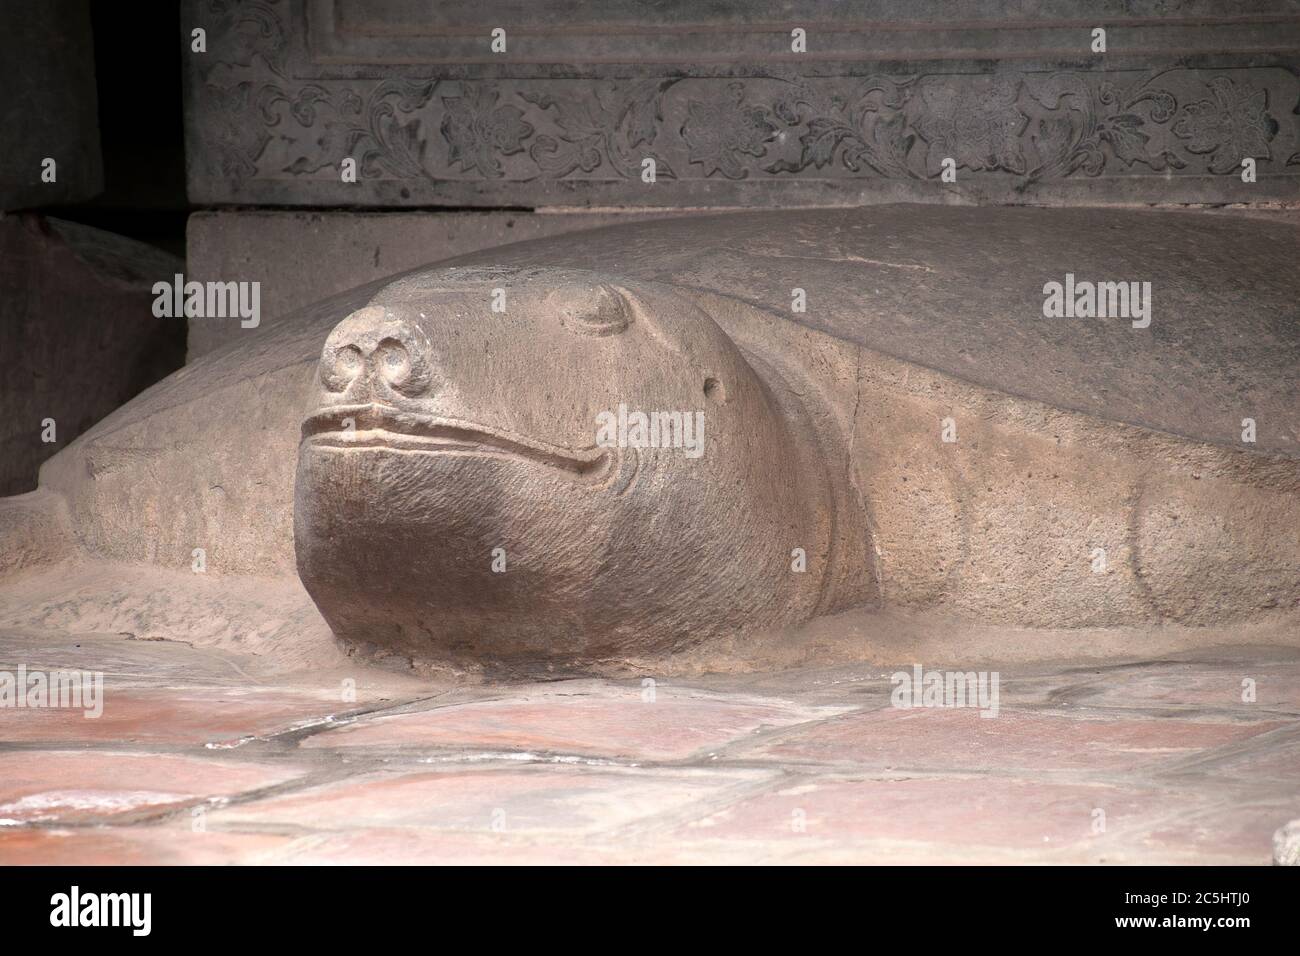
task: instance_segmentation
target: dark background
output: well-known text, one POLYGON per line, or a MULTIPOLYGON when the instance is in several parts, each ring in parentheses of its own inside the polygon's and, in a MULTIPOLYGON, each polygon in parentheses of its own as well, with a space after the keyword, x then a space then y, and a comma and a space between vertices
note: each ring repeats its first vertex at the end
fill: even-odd
POLYGON ((105 188, 99 196, 85 203, 47 207, 40 211, 143 241, 184 258, 186 218, 191 209, 186 197, 182 99, 182 55, 184 46, 180 20, 180 4, 173 0, 100 0, 91 4, 100 134, 105 188))

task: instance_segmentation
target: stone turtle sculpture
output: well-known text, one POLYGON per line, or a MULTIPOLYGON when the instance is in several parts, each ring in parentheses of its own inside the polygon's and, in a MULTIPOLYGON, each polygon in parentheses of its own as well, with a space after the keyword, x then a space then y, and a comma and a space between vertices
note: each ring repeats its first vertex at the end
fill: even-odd
POLYGON ((1186 212, 901 207, 734 215, 643 222, 497 249, 408 273, 322 302, 188 366, 103 421, 44 466, 41 491, 0 507, 10 582, 43 561, 72 558, 186 568, 201 547, 209 573, 299 577, 336 636, 424 660, 577 663, 656 655, 858 606, 934 608, 1019 628, 1225 624, 1294 613, 1300 594, 1300 451, 1296 423, 1300 336, 1295 226, 1186 212), (1151 282, 1147 316, 1046 317, 1048 283, 1151 282), (641 414, 664 441, 648 441, 641 414))

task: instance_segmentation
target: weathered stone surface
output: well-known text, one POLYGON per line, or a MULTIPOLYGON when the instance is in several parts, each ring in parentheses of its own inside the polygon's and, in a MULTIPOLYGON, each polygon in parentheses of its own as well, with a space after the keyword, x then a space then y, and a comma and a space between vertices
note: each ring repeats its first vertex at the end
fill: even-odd
POLYGON ((1143 712, 1159 705, 1172 705, 1188 708, 1211 708, 1244 716, 1250 714, 1262 719, 1296 713, 1293 709, 1300 700, 1300 668, 1265 656, 1241 655, 1213 667, 1190 665, 1168 661, 1132 672, 1104 670, 1095 675, 1086 675, 1068 697, 1070 702, 1086 702, 1091 706, 1143 712))
POLYGON ((630 825, 653 814, 678 810, 749 787, 769 776, 762 771, 690 769, 677 772, 648 773, 624 769, 581 769, 569 767, 532 767, 518 770, 510 768, 425 770, 355 777, 323 789, 303 791, 212 814, 213 824, 219 828, 253 825, 335 830, 350 826, 450 830, 489 833, 507 831, 564 833, 571 836, 630 825))
MULTIPOLYGON (((1244 746, 1215 760, 1207 769, 1212 773, 1231 779, 1300 781, 1300 740, 1280 740, 1267 747, 1260 748, 1249 746, 1244 746)), ((1290 698, 1300 703, 1300 696, 1290 698)))
POLYGON ((899 205, 881 209, 740 214, 708 220, 666 219, 573 235, 560 242, 523 243, 458 259, 453 264, 527 268, 583 268, 666 282, 736 298, 851 343, 1024 398, 1190 438, 1242 447, 1240 418, 1252 410, 1271 424, 1250 448, 1300 454, 1300 427, 1293 419, 1300 395, 1294 376, 1300 354, 1294 331, 1297 308, 1292 263, 1300 235, 1295 223, 1261 222, 1172 211, 984 209, 899 205), (1044 318, 1045 283, 1064 283, 1067 272, 1081 281, 1151 281, 1151 327, 1137 329, 1129 319, 1044 318), (807 291, 807 312, 792 311, 794 287, 807 291), (1227 344, 1220 333, 1226 324, 1239 332, 1227 344))
MULTIPOLYGON (((1220 804, 1192 813, 1175 813, 1155 825, 1148 825, 1128 834, 1128 849, 1115 862, 1127 863, 1144 855, 1166 858, 1175 863, 1201 865, 1235 860, 1252 865, 1267 865, 1270 861, 1270 838, 1280 823, 1300 812, 1300 797, 1294 790, 1295 778, 1287 778, 1294 792, 1287 796, 1235 808, 1220 804)), ((1272 848, 1275 854, 1278 848, 1274 839, 1272 848)))
POLYGON ((81 711, 55 708, 26 708, 5 714, 4 740, 29 743, 57 740, 93 745, 110 741, 157 744, 197 744, 220 748, 236 747, 243 740, 327 721, 348 708, 337 694, 293 692, 245 687, 198 687, 182 689, 123 687, 110 680, 105 686, 102 717, 87 719, 81 711))
POLYGON ((1273 838, 1273 861, 1275 865, 1300 866, 1300 821, 1292 821, 1277 830, 1273 838))
MULTIPOLYGON (((831 453, 812 435, 811 414, 790 401, 783 382, 761 379, 724 332, 689 300, 654 286, 605 284, 592 273, 471 271, 446 277, 421 274, 396 282, 338 325, 325 342, 313 410, 304 421, 295 492, 295 538, 299 575, 336 635, 421 657, 445 633, 461 658, 507 661, 601 659, 646 652, 659 654, 733 630, 742 619, 755 627, 777 627, 805 620, 822 608, 860 603, 871 597, 870 576, 838 588, 830 558, 836 524, 825 464, 831 453), (619 408, 678 410, 677 443, 689 428, 699 447, 599 447, 592 438, 599 415, 619 408), (497 286, 505 286, 509 307, 496 317, 487 308, 497 286), (808 573, 790 572, 795 547, 809 555, 808 573), (722 526, 716 516, 731 513, 744 518, 722 526), (787 469, 761 467, 783 457, 787 469)), ((838 525, 864 527, 845 514, 838 525)))
POLYGON ((29 215, 0 217, 0 354, 8 358, 0 384, 0 443, 6 451, 0 459, 0 494, 13 495, 36 488, 40 463, 117 407, 183 363, 185 331, 183 320, 156 318, 152 312, 152 284, 183 270, 179 260, 144 244, 81 225, 29 215), (43 441, 47 418, 55 421, 54 442, 43 441))
POLYGON ((43 488, 29 493, 9 498, 0 510, 0 538, 6 546, 0 551, 0 576, 10 576, 22 571, 55 565, 64 560, 76 548, 64 501, 43 488))
POLYGON ((1072 719, 1066 716, 1011 712, 985 718, 978 709, 889 708, 878 711, 860 713, 811 728, 806 732, 791 732, 739 752, 783 763, 808 761, 907 772, 936 766, 967 771, 986 767, 995 755, 1000 770, 1041 773, 1080 768, 1103 769, 1134 768, 1185 758, 1284 726, 1281 722, 1243 723, 1180 721, 1168 719, 1072 719))
POLYGON ((566 685, 560 694, 541 693, 529 700, 477 701, 417 712, 373 716, 309 739, 302 745, 308 748, 366 748, 422 752, 441 751, 502 754, 519 757, 540 753, 572 760, 576 754, 650 761, 680 760, 747 739, 750 735, 829 716, 836 708, 809 708, 777 700, 709 696, 662 686, 649 691, 639 687, 584 694, 566 685))
POLYGON ((158 706, 151 730, 106 716, 92 741, 74 721, 50 721, 43 741, 5 735, 26 712, 0 709, 0 863, 25 865, 326 863, 331 864, 958 863, 1267 864, 1275 852, 1274 831, 1300 813, 1295 758, 1300 701, 1290 684, 1277 685, 1267 722, 1283 725, 1259 734, 1252 704, 1203 697, 1229 667, 1286 672, 1297 667, 1297 650, 1276 647, 1188 652, 1169 660, 1101 664, 1082 660, 1003 667, 999 716, 983 719, 968 710, 925 708, 878 720, 893 690, 889 670, 856 666, 660 682, 648 700, 640 681, 569 680, 519 684, 457 685, 366 669, 358 688, 371 713, 249 739, 237 747, 208 747, 188 728, 224 725, 236 716, 219 694, 194 692, 234 686, 246 721, 254 699, 294 701, 331 680, 315 669, 248 681, 234 665, 257 662, 178 645, 53 632, 0 635, 0 672, 23 660, 33 667, 101 668, 116 685, 149 690, 158 706), (1111 683, 1132 690, 1128 701, 1082 692, 1111 683), (376 682, 402 688, 385 701, 366 691, 376 682), (899 733, 902 719, 931 731, 899 733), (799 752, 773 754, 784 741, 799 752))
POLYGON ((357 286, 429 263, 506 243, 550 236, 643 218, 650 213, 582 212, 539 214, 524 212, 351 212, 220 211, 193 213, 187 224, 187 278, 199 281, 244 281, 260 283, 260 324, 254 328, 242 327, 240 318, 205 317, 189 319, 188 357, 190 361, 230 341, 240 341, 263 332, 294 311, 357 286))
POLYGON ((88 0, 13 0, 0 6, 0 129, 4 130, 5 147, 0 156, 0 211, 48 206, 88 199, 100 191, 103 184, 95 78, 95 62, 88 0), (53 182, 42 178, 47 158, 55 161, 53 182))
POLYGON ((946 608, 1015 627, 1061 628, 1246 623, 1293 613, 1300 596, 1298 541, 1275 530, 1298 523, 1295 422, 1295 227, 1183 213, 893 207, 644 222, 486 252, 329 299, 242 346, 205 357, 114 416, 47 469, 46 485, 66 499, 79 544, 93 558, 186 567, 199 546, 217 574, 299 574, 335 631, 357 647, 468 664, 616 663, 879 601, 897 608, 946 608), (1153 284, 1151 321, 1044 318, 1044 284, 1071 274, 1126 282, 1138 264, 1153 284), (621 408, 703 414, 706 451, 598 445, 598 416, 621 408), (794 288, 808 294, 808 312, 790 312, 794 288), (1255 443, 1241 441, 1243 418, 1259 423, 1255 443), (287 538, 291 514, 296 525, 296 562, 287 538))
POLYGON ((0 754, 0 824, 96 822, 121 816, 147 816, 175 810, 211 797, 228 797, 242 792, 267 788, 302 775, 301 770, 284 761, 274 767, 224 759, 201 759, 180 755, 98 751, 18 751, 0 754))
POLYGON ((106 829, 107 828, 37 828, 0 830, 0 861, 9 866, 39 866, 224 865, 287 862, 295 857, 277 857, 274 852, 293 842, 289 837, 266 834, 228 834, 210 831, 196 833, 190 828, 141 827, 106 829))
MULTIPOLYGON (((116 659, 123 641, 143 643, 178 642, 195 647, 223 647, 239 653, 252 648, 262 661, 274 667, 326 669, 339 666, 345 659, 296 576, 236 575, 194 570, 195 560, 172 569, 155 562, 134 565, 68 562, 78 551, 71 528, 63 527, 59 536, 42 540, 44 551, 30 557, 46 566, 17 567, 23 581, 0 605, 0 626, 54 633, 69 631, 115 637, 119 646, 104 652, 116 659)), ((44 491, 13 500, 20 520, 12 525, 15 535, 25 527, 45 527, 43 519, 67 519, 52 507, 53 515, 36 509, 49 500, 44 491), (24 527, 20 517, 30 519, 24 527)), ((144 673, 160 665, 155 659, 139 670, 144 673)), ((196 549, 212 546, 207 540, 196 549)))
POLYGON ((1040 781, 947 777, 940 779, 851 780, 793 778, 784 785, 687 825, 679 834, 685 838, 809 841, 830 844, 883 839, 897 843, 895 863, 908 861, 908 841, 956 846, 978 845, 1037 851, 1047 857, 1053 852, 1083 849, 1095 835, 1092 829, 1095 809, 1105 808, 1108 825, 1117 828, 1157 820, 1169 808, 1170 795, 1156 792, 1122 791, 1103 786, 1040 781))
POLYGON ((190 195, 196 202, 326 206, 527 205, 720 206, 892 202, 1243 202, 1296 198, 1300 128, 1295 50, 1300 43, 1300 15, 1287 0, 1257 0, 1229 8, 1200 0, 1096 0, 1012 5, 995 0, 738 3, 601 3, 598 15, 561 2, 428 4, 415 0, 273 0, 235 7, 210 0, 190 0, 188 21, 208 29, 209 51, 187 56, 190 195), (359 165, 356 182, 344 182, 339 170, 347 157, 359 165), (1241 181, 1244 158, 1257 161, 1257 182, 1241 181), (1108 29, 1106 52, 1092 50, 1095 27, 1108 29), (791 49, 795 26, 806 31, 806 52, 791 49), (490 47, 494 28, 506 30, 506 50, 490 47), (645 159, 657 164, 654 184, 642 180, 645 159), (952 160, 956 182, 940 179, 945 158, 952 160))

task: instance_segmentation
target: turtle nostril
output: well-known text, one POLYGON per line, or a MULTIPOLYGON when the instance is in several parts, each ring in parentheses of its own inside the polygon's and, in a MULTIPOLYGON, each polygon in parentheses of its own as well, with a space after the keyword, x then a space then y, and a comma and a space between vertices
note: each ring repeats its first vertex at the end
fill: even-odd
POLYGON ((320 365, 320 380, 325 389, 333 393, 348 393, 349 400, 364 401, 393 397, 392 392, 412 399, 426 393, 433 376, 433 355, 426 336, 419 327, 390 314, 383 307, 369 306, 348 316, 331 331, 323 348, 320 365))
POLYGON ((377 343, 373 359, 375 372, 391 389, 407 397, 416 397, 426 392, 433 378, 430 350, 422 335, 414 330, 405 330, 401 338, 385 336, 377 343))
POLYGON ((410 352, 402 343, 394 339, 388 338, 380 342, 376 351, 376 363, 379 372, 390 385, 397 387, 406 383, 412 372, 410 352))
POLYGON ((345 390, 349 384, 357 378, 364 366, 364 359, 359 349, 353 345, 348 345, 335 351, 332 357, 327 355, 322 363, 322 379, 326 388, 336 392, 345 390))

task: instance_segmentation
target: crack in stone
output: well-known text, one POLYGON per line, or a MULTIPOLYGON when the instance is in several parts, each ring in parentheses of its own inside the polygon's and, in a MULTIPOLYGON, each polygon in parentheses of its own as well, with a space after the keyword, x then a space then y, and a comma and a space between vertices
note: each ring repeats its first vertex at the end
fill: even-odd
POLYGON ((750 252, 749 254, 756 258, 794 259, 822 262, 851 262, 890 268, 902 269, 932 273, 937 271, 930 266, 916 263, 897 263, 851 255, 835 256, 804 256, 788 254, 750 252))

